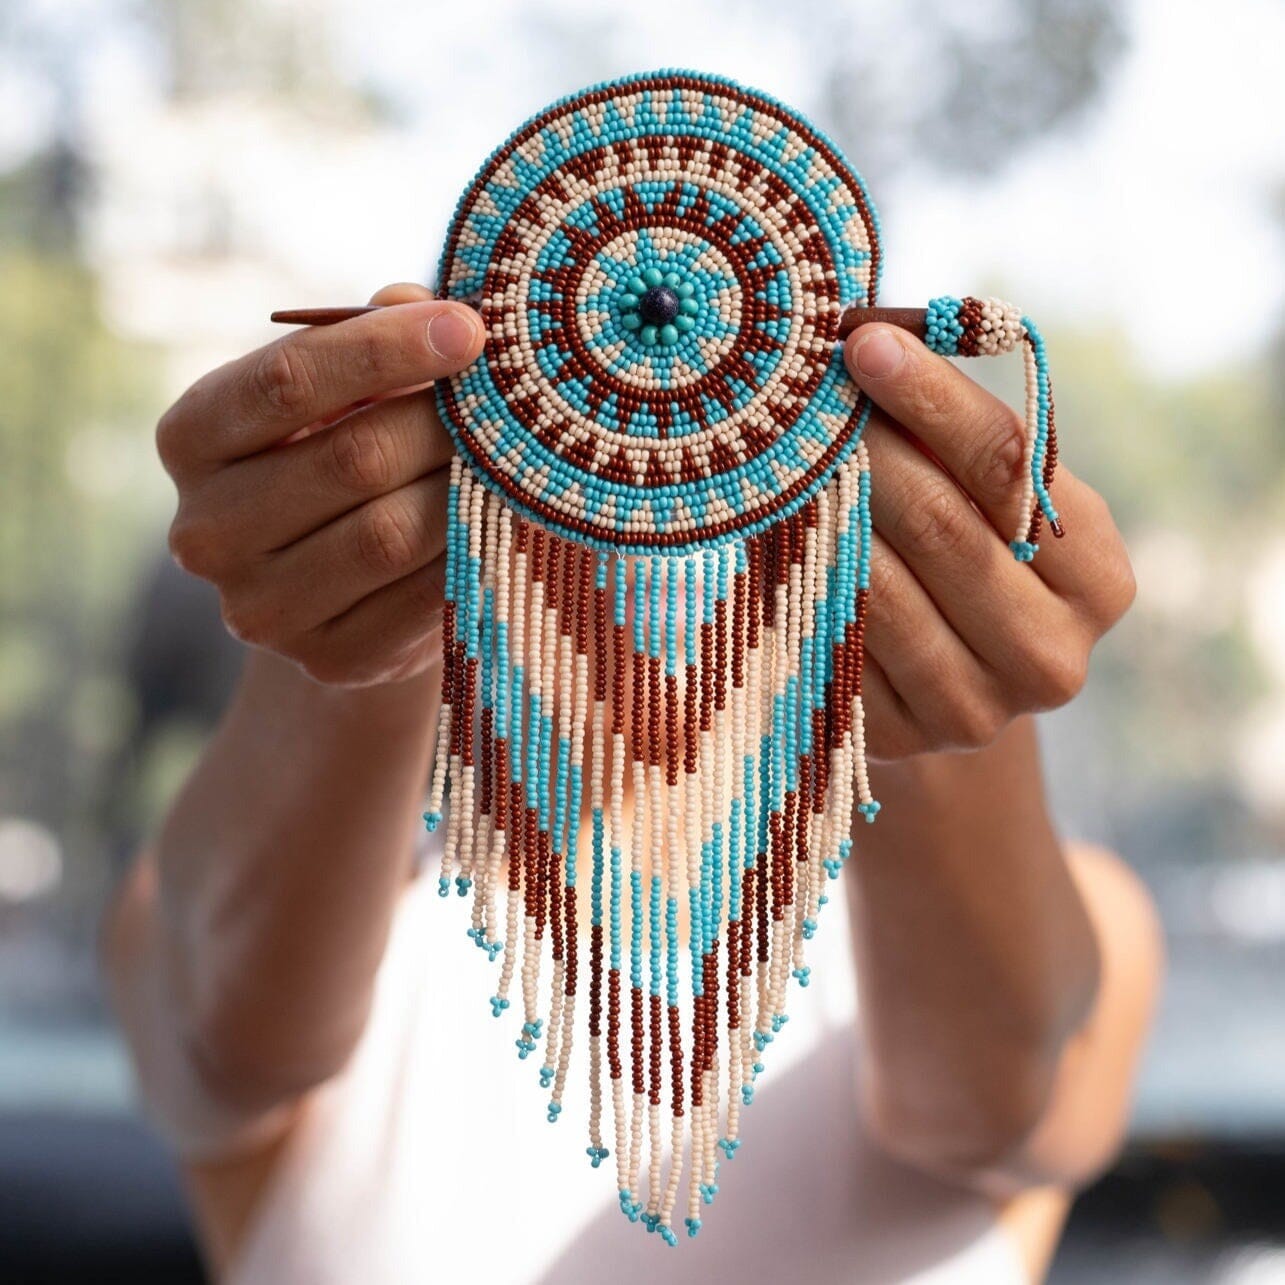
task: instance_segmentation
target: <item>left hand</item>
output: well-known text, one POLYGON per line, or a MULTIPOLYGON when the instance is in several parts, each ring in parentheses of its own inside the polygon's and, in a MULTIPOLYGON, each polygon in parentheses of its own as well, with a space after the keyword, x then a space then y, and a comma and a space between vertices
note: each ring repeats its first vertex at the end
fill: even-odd
POLYGON ((863 684, 868 750, 872 759, 895 760, 930 751, 982 748, 1020 714, 1058 707, 1076 695, 1084 683, 1091 649, 1132 603, 1137 586, 1124 544, 1103 497, 1072 473, 1060 456, 1050 490, 1067 534, 1056 540, 1045 523, 1033 562, 1018 562, 1007 545, 1021 491, 1024 426, 1019 414, 905 331, 873 322, 856 329, 844 347, 847 369, 875 405, 864 433, 870 455, 872 544, 863 684))

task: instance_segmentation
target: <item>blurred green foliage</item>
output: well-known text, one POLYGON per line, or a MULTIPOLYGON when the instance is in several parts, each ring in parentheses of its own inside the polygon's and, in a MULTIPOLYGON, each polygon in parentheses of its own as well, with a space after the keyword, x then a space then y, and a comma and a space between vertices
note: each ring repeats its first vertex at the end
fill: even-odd
MULTIPOLYGON (((0 810, 40 819, 65 838, 73 876, 91 858, 99 866, 97 819, 87 813, 105 762, 131 728, 132 694, 120 675, 121 612, 155 536, 155 513, 139 502, 136 487, 147 459, 158 398, 156 354, 119 338, 102 323, 94 273, 71 252, 16 247, 0 254, 0 576, 0 810)), ((17 186, 12 180, 0 194, 0 211, 17 186)))

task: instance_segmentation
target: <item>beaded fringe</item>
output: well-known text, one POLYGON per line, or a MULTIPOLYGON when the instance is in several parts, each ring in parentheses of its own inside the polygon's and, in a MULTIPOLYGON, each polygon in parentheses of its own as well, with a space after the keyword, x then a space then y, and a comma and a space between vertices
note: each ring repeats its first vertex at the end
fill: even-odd
MULTIPOLYGON (((516 513, 456 458, 449 488, 442 701, 426 824, 447 826, 438 892, 473 896, 469 937, 500 969, 490 1004, 495 1017, 520 1006, 519 1059, 538 1054, 549 1122, 559 1121, 577 1033, 577 1004, 587 983, 589 1110, 587 1155, 595 1168, 614 1155, 621 1211, 675 1245, 675 1213, 686 1176, 684 1226, 693 1237, 718 1190, 719 1163, 739 1149, 741 1118, 786 1016, 788 983, 809 984, 807 950, 832 881, 851 855, 854 816, 876 819, 866 766, 862 680, 871 534, 869 458, 862 441, 813 500, 762 533, 689 554, 608 554, 558 536, 516 513), (582 976, 579 927, 588 873, 588 977, 582 976)), ((1042 516, 1061 534, 1048 494, 1057 451, 1043 345, 1034 327, 998 301, 942 299, 930 304, 928 343, 941 353, 1004 351, 1024 342, 1028 385, 1023 511, 1011 547, 1019 561, 1033 557, 1042 516)))

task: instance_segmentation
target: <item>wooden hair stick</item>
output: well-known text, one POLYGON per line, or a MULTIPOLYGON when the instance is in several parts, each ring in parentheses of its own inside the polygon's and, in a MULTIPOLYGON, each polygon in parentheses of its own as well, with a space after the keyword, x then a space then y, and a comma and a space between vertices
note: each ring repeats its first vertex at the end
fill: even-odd
MULTIPOLYGON (((840 321, 838 337, 843 340, 858 327, 869 322, 889 324, 907 330, 923 340, 926 326, 926 310, 921 308, 874 307, 853 307, 845 311, 840 321)), ((310 308, 273 311, 270 318, 272 322, 295 325, 317 326, 332 325, 379 309, 386 305, 368 305, 364 306, 310 308)), ((478 306, 474 299, 463 300, 473 307, 478 306)))

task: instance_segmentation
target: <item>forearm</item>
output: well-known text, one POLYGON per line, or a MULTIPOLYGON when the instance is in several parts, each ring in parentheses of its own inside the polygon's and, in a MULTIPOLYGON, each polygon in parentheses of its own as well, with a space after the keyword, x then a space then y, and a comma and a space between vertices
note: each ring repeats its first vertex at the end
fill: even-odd
POLYGON ((435 670, 400 684, 354 690, 320 687, 277 656, 252 653, 230 711, 161 828, 154 850, 158 884, 152 939, 189 1040, 217 1077, 235 1080, 248 1096, 282 1094, 305 1087, 341 1064, 361 1028, 398 894, 406 882, 417 807, 428 767, 436 691, 435 670))
POLYGON ((932 754, 872 767, 872 787, 884 805, 877 824, 855 831, 856 857, 845 873, 857 951, 862 1021, 870 1054, 867 1105, 879 1129, 905 1154, 948 1172, 971 1173, 1003 1161, 1036 1124, 1054 1086, 1062 1052, 1091 1009, 1098 984, 1098 958, 1093 929, 1046 810, 1034 721, 1026 716, 1013 722, 990 746, 969 754, 932 754))

